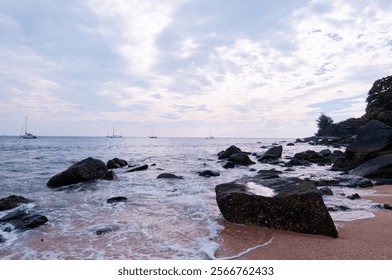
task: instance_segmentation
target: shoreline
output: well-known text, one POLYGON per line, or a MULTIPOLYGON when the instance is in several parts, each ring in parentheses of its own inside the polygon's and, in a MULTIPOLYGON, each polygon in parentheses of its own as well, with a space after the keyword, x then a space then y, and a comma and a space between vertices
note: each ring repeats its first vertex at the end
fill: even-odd
MULTIPOLYGON (((221 246, 215 254, 215 258, 230 258, 230 256, 235 256, 248 249, 267 242, 273 237, 272 243, 263 247, 258 248, 235 259, 248 260, 392 260, 392 241, 390 237, 392 234, 392 210, 376 210, 371 212, 375 215, 375 217, 346 222, 335 222, 339 233, 339 238, 334 238, 323 236, 304 234, 277 230, 254 226, 233 224, 223 221, 221 224, 224 228, 217 239, 217 241, 221 246)), ((373 186, 372 189, 377 192, 369 196, 363 197, 361 199, 369 199, 376 203, 387 204, 392 205, 392 185, 373 186)))

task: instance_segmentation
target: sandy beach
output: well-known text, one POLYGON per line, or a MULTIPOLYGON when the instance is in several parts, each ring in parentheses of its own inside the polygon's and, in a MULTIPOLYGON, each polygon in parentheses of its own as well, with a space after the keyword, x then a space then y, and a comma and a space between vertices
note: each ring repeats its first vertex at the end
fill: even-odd
MULTIPOLYGON (((217 242, 222 245, 215 255, 218 259, 237 255, 247 249, 269 241, 273 238, 271 244, 254 250, 240 257, 239 259, 250 260, 260 260, 264 259, 275 260, 337 260, 341 259, 350 260, 392 260, 392 210, 377 210, 373 212, 374 218, 363 219, 350 222, 340 222, 336 223, 339 234, 339 238, 333 238, 313 235, 301 234, 285 231, 281 231, 258 227, 233 224, 223 221, 222 224, 225 228, 221 233, 217 242)), ((384 185, 371 188, 377 191, 370 196, 362 198, 369 199, 377 203, 386 203, 392 205, 392 185, 384 185)))

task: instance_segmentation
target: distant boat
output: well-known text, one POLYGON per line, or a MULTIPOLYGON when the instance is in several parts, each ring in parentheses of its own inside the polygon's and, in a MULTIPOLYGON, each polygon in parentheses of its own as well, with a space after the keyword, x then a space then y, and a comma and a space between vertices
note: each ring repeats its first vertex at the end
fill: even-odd
POLYGON ((113 126, 113 131, 112 135, 107 135, 108 138, 122 138, 122 136, 121 135, 117 135, 115 134, 115 130, 113 126))
POLYGON ((150 134, 149 138, 154 139, 158 138, 158 136, 154 135, 153 131, 153 127, 151 123, 151 136, 150 134))
POLYGON ((209 137, 205 138, 208 139, 214 139, 214 138, 211 133, 212 128, 210 125, 210 132, 209 137))
POLYGON ((28 132, 27 129, 27 115, 26 118, 24 126, 24 133, 25 131, 24 135, 22 134, 23 128, 22 126, 22 130, 21 133, 20 138, 27 139, 35 139, 38 137, 34 135, 33 134, 28 132))

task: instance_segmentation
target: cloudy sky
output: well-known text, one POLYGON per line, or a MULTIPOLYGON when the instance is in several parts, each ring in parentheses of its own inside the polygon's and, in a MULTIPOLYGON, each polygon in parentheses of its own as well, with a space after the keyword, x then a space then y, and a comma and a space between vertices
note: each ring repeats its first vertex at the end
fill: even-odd
POLYGON ((364 114, 366 94, 375 80, 392 74, 392 1, 388 0, 186 0, 0 0, 0 134, 19 135, 27 115, 31 132, 38 135, 104 136, 114 130, 124 136, 149 136, 151 127, 158 136, 208 136, 211 130, 214 137, 300 137, 312 135, 316 130, 316 120, 321 113, 325 113, 337 121, 364 114))

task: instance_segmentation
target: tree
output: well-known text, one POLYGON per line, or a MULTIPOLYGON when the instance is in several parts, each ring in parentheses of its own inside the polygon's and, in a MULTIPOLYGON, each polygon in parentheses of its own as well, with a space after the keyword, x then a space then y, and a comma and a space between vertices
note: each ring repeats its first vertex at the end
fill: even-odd
POLYGON ((323 113, 322 113, 318 119, 317 120, 318 131, 316 135, 320 136, 325 135, 328 128, 329 127, 333 124, 333 122, 332 118, 331 118, 323 113))
POLYGON ((369 91, 366 101, 367 102, 366 113, 363 117, 366 122, 373 120, 377 120, 382 122, 392 127, 392 75, 375 81, 372 87, 369 91))

